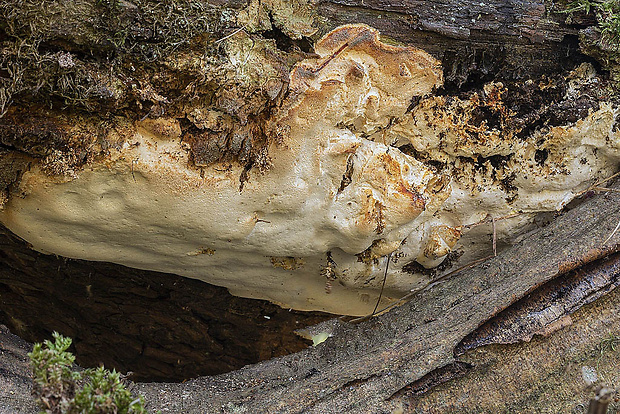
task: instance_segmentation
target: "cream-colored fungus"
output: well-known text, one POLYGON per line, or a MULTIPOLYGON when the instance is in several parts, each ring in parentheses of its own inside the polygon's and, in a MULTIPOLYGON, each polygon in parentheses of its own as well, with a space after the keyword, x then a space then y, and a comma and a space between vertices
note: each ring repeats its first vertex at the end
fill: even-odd
MULTIPOLYGON (((488 218, 515 217, 497 221, 498 242, 509 243, 526 230, 537 212, 559 210, 596 179, 611 175, 619 168, 620 135, 613 130, 618 109, 606 103, 570 125, 540 128, 525 139, 505 125, 489 125, 486 120, 473 120, 482 98, 458 99, 432 95, 442 81, 440 63, 423 51, 414 48, 396 47, 380 43, 377 30, 359 24, 337 28, 318 42, 315 49, 320 57, 299 62, 290 75, 289 94, 276 114, 265 123, 278 135, 268 145, 269 169, 252 169, 241 190, 239 180, 244 168, 233 162, 217 162, 197 167, 190 156, 178 120, 165 118, 138 122, 135 135, 126 139, 123 148, 69 177, 52 177, 37 166, 24 174, 18 191, 0 212, 0 221, 39 250, 74 258, 108 261, 138 268, 174 273, 227 287, 234 295, 266 299, 290 308, 356 315, 366 314, 374 309, 389 254, 390 262, 382 304, 428 284, 432 277, 422 269, 440 265, 453 250, 462 253, 453 259, 452 269, 491 253, 491 226, 470 226, 488 218), (501 163, 492 162, 493 155, 503 157, 501 163), (535 156, 544 152, 544 163, 535 156)), ((503 85, 496 83, 485 86, 484 104, 501 113, 503 85)), ((200 128, 210 128, 222 119, 218 112, 192 112, 186 117, 200 128)), ((594 75, 586 65, 575 72, 575 87, 566 93, 578 94, 578 87, 594 75)))

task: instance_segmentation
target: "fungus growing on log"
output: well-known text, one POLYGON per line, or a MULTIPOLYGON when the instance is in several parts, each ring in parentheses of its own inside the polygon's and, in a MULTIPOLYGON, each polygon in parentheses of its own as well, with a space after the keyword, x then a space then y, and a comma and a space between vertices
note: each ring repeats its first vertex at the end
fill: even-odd
MULTIPOLYGON (((456 251, 443 273, 490 254, 492 229, 475 225, 498 218, 495 231, 499 243, 510 243, 529 229, 538 212, 559 210, 596 180, 612 175, 619 168, 620 136, 615 128, 618 110, 611 102, 585 108, 572 119, 526 119, 522 109, 510 103, 509 94, 518 93, 499 82, 486 85, 483 90, 458 97, 436 94, 442 83, 441 63, 420 49, 387 45, 379 40, 379 32, 365 25, 346 25, 326 34, 315 46, 316 57, 304 59, 292 68, 286 95, 278 83, 270 96, 278 105, 241 125, 216 108, 189 108, 183 121, 206 133, 187 132, 178 118, 143 119, 126 128, 123 144, 89 160, 81 169, 63 168, 63 159, 31 165, 4 204, 0 221, 40 251, 89 260, 109 261, 137 268, 174 273, 226 287, 235 295, 271 300, 285 307, 353 315, 368 314, 375 306, 387 264, 390 259, 382 300, 386 304, 406 293, 428 285, 438 273, 429 272, 456 251), (254 169, 239 161, 253 151, 254 169)), ((523 84, 523 90, 557 89, 562 103, 577 100, 585 89, 591 90, 597 72, 585 63, 564 79, 565 88, 552 84, 523 84)), ((231 60, 249 54, 235 49, 244 45, 242 31, 224 41, 231 60)))

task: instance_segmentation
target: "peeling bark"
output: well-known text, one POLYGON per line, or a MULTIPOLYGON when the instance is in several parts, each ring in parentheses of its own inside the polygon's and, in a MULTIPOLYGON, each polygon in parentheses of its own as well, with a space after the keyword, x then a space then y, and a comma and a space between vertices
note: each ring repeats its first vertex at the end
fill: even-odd
POLYGON ((581 307, 594 301, 617 288, 620 283, 620 256, 616 253, 608 257, 581 267, 577 270, 556 278, 542 286, 493 318, 463 340, 455 349, 456 357, 478 347, 490 344, 505 344, 531 340, 534 335, 548 336, 555 330, 560 329, 566 324, 571 324, 570 315, 581 307))

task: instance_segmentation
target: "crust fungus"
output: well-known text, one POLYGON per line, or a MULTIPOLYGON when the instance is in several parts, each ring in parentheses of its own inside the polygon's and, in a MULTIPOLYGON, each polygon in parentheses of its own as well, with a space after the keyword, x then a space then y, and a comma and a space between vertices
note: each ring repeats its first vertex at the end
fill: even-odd
MULTIPOLYGON (((235 161, 191 158, 192 137, 186 137, 176 118, 136 122, 136 131, 120 149, 94 161, 70 179, 54 177, 36 165, 23 175, 19 188, 0 214, 0 221, 41 251, 80 259, 110 261, 134 267, 174 273, 227 287, 235 295, 265 299, 300 310, 321 310, 340 314, 361 315, 373 310, 387 263, 390 259, 383 299, 385 303, 430 283, 434 274, 426 270, 437 266, 456 250, 461 256, 452 263, 455 267, 489 253, 489 228, 473 227, 488 218, 514 217, 496 222, 499 242, 509 242, 526 230, 537 212, 559 210, 593 181, 616 172, 620 151, 620 137, 614 129, 618 109, 606 103, 574 122, 536 128, 524 135, 526 126, 516 123, 517 114, 503 103, 504 84, 494 83, 467 98, 432 96, 443 80, 440 63, 424 51, 411 47, 394 47, 381 42, 377 31, 365 25, 345 25, 327 34, 314 46, 317 57, 300 61, 289 74, 289 93, 276 111, 262 121, 260 128, 267 138, 268 170, 249 170, 235 161), (248 177, 240 192, 239 176, 248 177)), ((235 125, 215 109, 187 111, 187 118, 200 128, 228 130, 223 140, 234 134, 235 125)), ((566 95, 577 94, 589 75, 581 74, 566 95)))

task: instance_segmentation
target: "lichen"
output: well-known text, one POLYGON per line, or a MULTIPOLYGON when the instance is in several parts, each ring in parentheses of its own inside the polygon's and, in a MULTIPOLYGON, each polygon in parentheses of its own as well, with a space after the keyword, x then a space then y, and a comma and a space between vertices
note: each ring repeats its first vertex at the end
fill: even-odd
POLYGON ((246 9, 239 13, 237 22, 252 32, 265 31, 269 31, 273 30, 274 26, 283 32, 284 34, 292 39, 299 39, 313 35, 318 30, 314 25, 315 15, 315 11, 312 6, 312 2, 308 0, 295 0, 291 1, 275 0, 251 0, 246 9))
POLYGON ((34 94, 62 105, 91 110, 99 108, 115 108, 125 106, 132 97, 130 79, 135 79, 135 66, 144 61, 159 61, 167 54, 184 49, 199 36, 219 30, 212 22, 218 22, 216 11, 202 2, 194 1, 133 2, 80 0, 69 3, 59 1, 43 2, 24 0, 3 0, 0 4, 0 14, 4 36, 2 52, 0 59, 3 71, 2 84, 4 91, 3 110, 12 102, 27 100, 29 95, 34 94))

